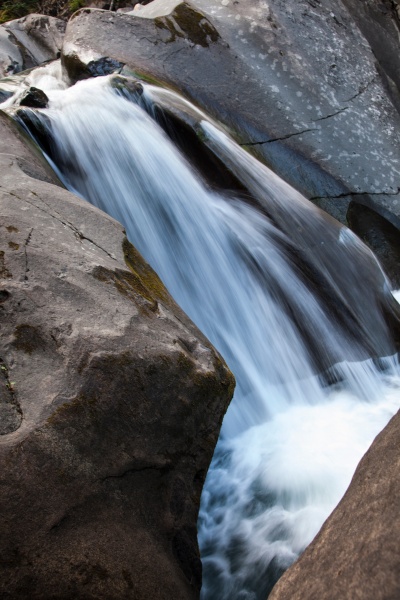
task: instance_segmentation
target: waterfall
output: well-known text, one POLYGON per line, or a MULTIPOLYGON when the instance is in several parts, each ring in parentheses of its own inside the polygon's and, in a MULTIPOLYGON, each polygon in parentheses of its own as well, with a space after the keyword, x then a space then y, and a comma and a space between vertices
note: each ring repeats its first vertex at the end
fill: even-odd
POLYGON ((36 113, 51 133, 51 162, 68 188, 122 222, 131 241, 160 276, 175 299, 221 353, 236 377, 237 385, 204 488, 199 518, 199 539, 203 563, 203 600, 264 600, 275 581, 307 545, 343 495, 360 458, 400 405, 400 372, 389 323, 382 311, 383 298, 389 298, 389 285, 373 256, 354 234, 327 217, 237 145, 219 126, 193 107, 203 136, 235 171, 257 202, 249 202, 238 193, 211 190, 151 117, 151 106, 171 94, 146 85, 143 98, 136 104, 112 89, 109 78, 97 78, 66 89, 45 89, 50 99, 49 108, 36 113))

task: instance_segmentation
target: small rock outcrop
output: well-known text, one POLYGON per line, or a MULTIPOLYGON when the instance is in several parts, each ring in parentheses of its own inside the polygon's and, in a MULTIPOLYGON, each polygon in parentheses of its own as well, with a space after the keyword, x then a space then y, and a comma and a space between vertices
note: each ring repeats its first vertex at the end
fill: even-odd
POLYGON ((25 17, 8 22, 0 26, 0 78, 15 74, 59 57, 61 49, 66 26, 66 22, 57 18, 38 14, 30 14, 25 17))
POLYGON ((160 280, 125 237, 121 224, 64 190, 34 148, 30 149, 7 116, 0 112, 0 312, 1 330, 0 355, 0 480, 0 596, 5 599, 111 599, 197 599, 201 582, 201 566, 197 544, 196 523, 201 489, 217 439, 222 418, 233 392, 233 377, 215 351, 168 294, 160 280))
POLYGON ((320 532, 296 563, 283 575, 269 596, 269 600, 340 600, 356 598, 366 600, 394 600, 400 597, 400 555, 399 551, 400 521, 399 501, 400 493, 400 457, 399 453, 400 437, 400 412, 392 418, 387 426, 377 437, 359 464, 348 490, 339 505, 325 523, 320 532))
POLYGON ((35 87, 31 87, 24 92, 19 101, 19 105, 36 108, 46 108, 48 104, 48 98, 46 94, 41 90, 35 87))

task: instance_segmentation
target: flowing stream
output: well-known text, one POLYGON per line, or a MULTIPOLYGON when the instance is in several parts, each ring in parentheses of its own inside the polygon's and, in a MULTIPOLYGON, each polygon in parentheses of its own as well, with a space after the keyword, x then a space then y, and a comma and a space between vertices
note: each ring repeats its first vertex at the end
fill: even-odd
POLYGON ((223 130, 181 99, 175 100, 196 112, 203 137, 231 163, 261 207, 232 193, 211 191, 151 117, 153 102, 166 102, 173 94, 148 85, 136 104, 111 87, 109 77, 80 82, 68 90, 48 72, 39 82, 50 98, 50 108, 36 112, 52 134, 52 162, 68 188, 124 223, 129 238, 158 273, 173 296, 224 357, 236 377, 237 386, 204 487, 199 518, 199 539, 203 563, 203 600, 265 600, 275 580, 305 548, 344 493, 361 456, 400 405, 400 372, 390 329, 381 309, 382 299, 373 289, 376 280, 385 298, 390 296, 388 283, 372 255, 350 231, 332 221, 234 143, 223 130))

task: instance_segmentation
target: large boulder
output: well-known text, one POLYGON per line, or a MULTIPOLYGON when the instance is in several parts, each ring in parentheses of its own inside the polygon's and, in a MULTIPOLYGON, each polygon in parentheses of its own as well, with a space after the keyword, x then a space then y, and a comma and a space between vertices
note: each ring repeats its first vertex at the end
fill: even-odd
POLYGON ((400 521, 399 501, 400 493, 400 456, 398 451, 400 443, 400 411, 378 436, 358 466, 348 490, 339 505, 328 519, 315 539, 295 564, 284 574, 269 596, 269 600, 342 600, 347 599, 374 600, 394 600, 400 597, 400 555, 399 551, 400 521))
MULTIPOLYGON (((156 0, 150 4, 130 14, 117 14, 106 11, 84 9, 74 15, 68 24, 63 53, 64 64, 72 80, 96 74, 95 65, 109 61, 110 68, 104 72, 133 70, 180 89, 184 94, 236 132, 242 144, 271 166, 275 172, 342 222, 346 222, 348 206, 353 203, 353 217, 359 206, 366 206, 398 229, 400 225, 400 177, 398 166, 400 158, 398 94, 395 65, 390 69, 377 63, 372 37, 370 45, 366 36, 367 30, 360 17, 356 19, 350 2, 292 2, 251 0, 246 2, 196 0, 194 4, 156 0)), ((396 26, 390 11, 380 24, 382 35, 387 30, 382 56, 389 56, 396 26)), ((358 230, 372 246, 375 237, 358 230)))
POLYGON ((233 387, 232 375, 208 342, 173 301, 158 278, 126 238, 120 224, 57 185, 56 178, 7 117, 0 112, 0 302, 1 324, 0 361, 0 505, 0 596, 5 599, 145 599, 198 598, 202 572, 196 537, 196 523, 201 489, 233 387))
POLYGON ((8 22, 0 26, 0 77, 5 77, 33 67, 59 57, 66 26, 66 22, 57 18, 38 14, 30 14, 25 17, 8 22))

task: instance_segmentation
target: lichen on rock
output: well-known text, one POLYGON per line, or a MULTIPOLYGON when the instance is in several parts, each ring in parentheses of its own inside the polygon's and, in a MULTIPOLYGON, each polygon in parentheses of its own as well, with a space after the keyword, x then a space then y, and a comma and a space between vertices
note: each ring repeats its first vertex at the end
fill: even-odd
POLYGON ((165 30, 169 32, 170 36, 164 43, 174 42, 178 36, 179 37, 187 40, 195 45, 199 45, 206 48, 210 43, 217 42, 220 38, 219 33, 208 19, 202 13, 186 2, 180 2, 169 16, 155 17, 154 22, 157 28, 165 30))

